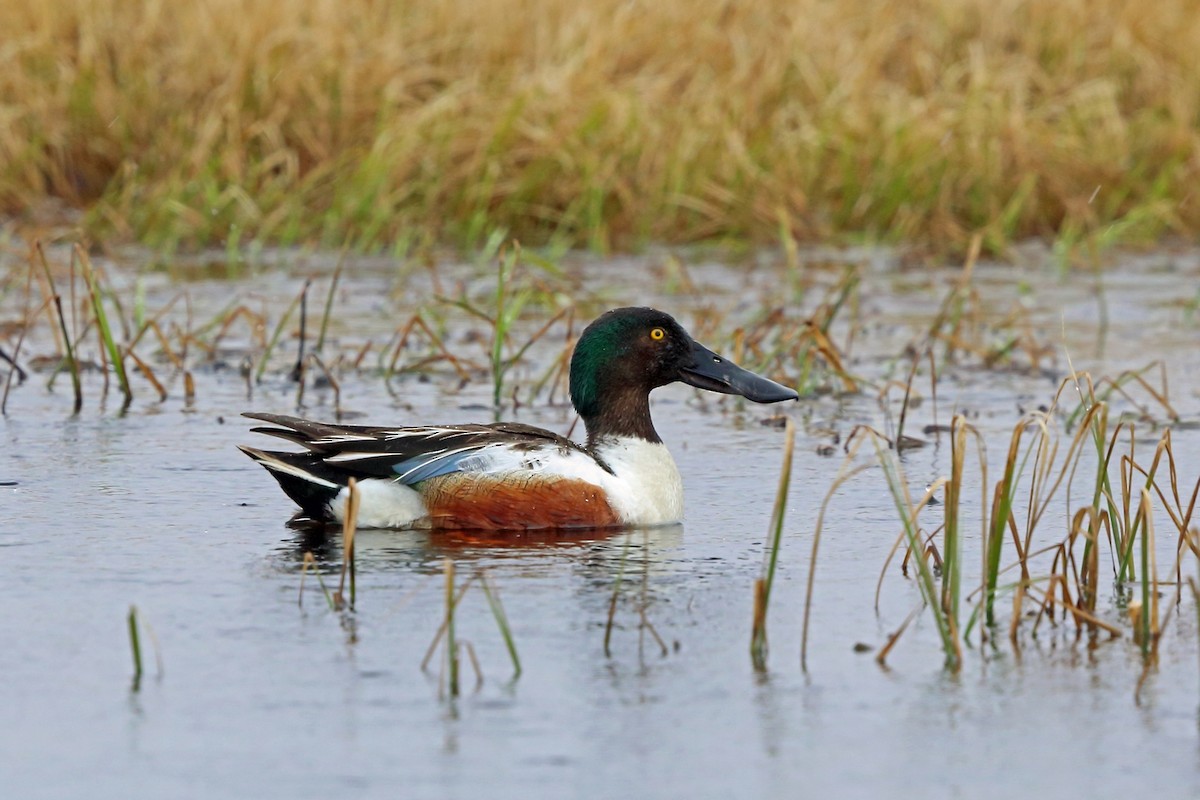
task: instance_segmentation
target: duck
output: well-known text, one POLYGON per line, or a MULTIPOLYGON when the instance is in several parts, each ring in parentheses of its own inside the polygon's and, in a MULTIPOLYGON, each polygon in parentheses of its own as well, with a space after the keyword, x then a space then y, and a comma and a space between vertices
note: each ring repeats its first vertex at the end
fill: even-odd
POLYGON ((583 445, 543 428, 515 422, 389 427, 328 423, 269 413, 247 412, 242 416, 268 424, 250 429, 300 445, 302 451, 271 451, 240 445, 241 451, 265 468, 300 509, 295 518, 330 523, 345 523, 352 477, 359 491, 358 528, 487 530, 584 529, 655 526, 677 523, 683 518, 683 484, 677 465, 653 425, 649 396, 657 388, 677 381, 707 391, 740 396, 760 404, 799 399, 795 390, 741 367, 699 343, 669 314, 652 308, 632 307, 609 310, 585 327, 575 346, 569 367, 569 396, 587 431, 583 445))

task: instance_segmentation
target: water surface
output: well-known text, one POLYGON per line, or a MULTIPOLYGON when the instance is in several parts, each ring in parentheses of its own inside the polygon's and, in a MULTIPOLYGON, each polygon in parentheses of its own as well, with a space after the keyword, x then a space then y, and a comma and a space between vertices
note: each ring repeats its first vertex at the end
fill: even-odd
MULTIPOLYGON (((654 395, 655 423, 679 463, 687 492, 684 525, 598 537, 533 537, 514 548, 421 532, 365 532, 359 539, 357 612, 333 614, 309 575, 300 607, 302 553, 312 548, 332 582, 341 559, 336 538, 324 545, 284 526, 292 508, 270 477, 233 447, 254 440, 240 411, 295 412, 295 387, 275 368, 250 397, 232 359, 227 368, 197 366, 197 399, 188 407, 177 383, 161 405, 143 385, 128 414, 99 402, 100 378, 87 377, 84 412, 72 418, 67 381, 46 393, 44 372, 13 392, 0 434, 0 503, 0 776, 11 797, 636 797, 913 796, 985 798, 1035 795, 1196 797, 1200 792, 1198 640, 1194 605, 1186 598, 1168 624, 1159 665, 1134 701, 1143 662, 1111 588, 1100 599, 1104 618, 1122 626, 1124 637, 1092 647, 1069 624, 980 649, 975 635, 960 674, 944 671, 935 628, 923 613, 881 669, 871 654, 919 603, 916 587, 891 566, 876 615, 875 583, 899 526, 879 470, 869 470, 840 490, 829 507, 817 570, 807 675, 799 667, 800 623, 816 513, 842 457, 819 454, 859 424, 888 427, 877 389, 806 399, 782 410, 800 425, 785 537, 770 617, 770 670, 756 674, 748 656, 752 585, 759 574, 784 437, 764 419, 781 412, 668 386, 654 395), (472 643, 484 674, 479 687, 468 668, 461 698, 446 699, 438 657, 426 673, 419 667, 443 615, 442 568, 449 558, 463 578, 485 569, 511 620, 524 671, 517 681, 482 594, 472 590, 459 610, 459 635, 472 643), (156 639, 139 692, 132 692, 125 614, 134 603, 156 639), (617 576, 623 576, 610 655, 604 653, 605 623, 617 576), (641 610, 668 647, 665 656, 641 622, 641 610)), ((1000 338, 1008 310, 1022 307, 1030 334, 1048 346, 1043 365, 985 368, 966 356, 939 384, 938 421, 968 410, 997 462, 1022 411, 1049 402, 1069 364, 1101 376, 1164 359, 1175 409, 1187 423, 1200 419, 1200 326, 1186 304, 1200 276, 1196 253, 1161 252, 1062 280, 1044 260, 977 267, 973 286, 1000 338)), ((852 261, 863 269, 855 316, 840 317, 833 338, 843 345, 855 325, 850 368, 875 383, 907 374, 902 349, 936 314, 955 271, 904 271, 884 253, 830 255, 802 289, 771 261, 755 272, 696 259, 687 264, 692 291, 665 291, 663 258, 570 262, 569 277, 594 307, 652 301, 694 328, 715 321, 718 337, 771 302, 809 313, 852 261)), ((404 272, 393 262, 363 260, 345 274, 333 336, 349 351, 370 337, 384 337, 433 294, 487 288, 489 275, 468 265, 404 272)), ((377 377, 344 375, 342 406, 386 425, 487 420, 491 386, 439 370, 428 380, 404 377, 388 392, 377 377)), ((278 313, 309 273, 327 280, 329 261, 296 256, 228 282, 198 277, 186 284, 199 319, 224 307, 234 295, 278 313)), ((943 439, 904 456, 913 491, 947 471, 950 447, 943 439)), ((1186 424, 1174 431, 1181 478, 1188 491, 1200 470, 1200 434, 1186 424)), ((515 418, 566 432, 574 419, 568 408, 537 403, 519 408, 515 418)), ((480 326, 459 315, 446 317, 453 348, 467 348, 480 326)), ((146 281, 148 309, 166 302, 181 286, 153 273, 146 281)), ((968 564, 978 561, 978 493, 968 500, 968 564)), ((934 404, 927 391, 907 422, 916 435, 933 420, 934 404)), ((514 375, 519 384, 540 376, 561 338, 514 375)), ((329 390, 309 389, 307 416, 332 417, 329 390)), ((114 285, 131 287, 137 263, 111 265, 114 285)), ((0 300, 3 319, 20 313, 19 291, 0 300)), ((1138 432, 1147 459, 1158 431, 1145 424, 1138 432)), ((1046 523, 1050 541, 1066 533, 1062 521, 1046 523)), ((1161 543, 1160 565, 1171 563, 1172 542, 1161 543)), ((547 317, 533 308, 525 325, 547 317)))

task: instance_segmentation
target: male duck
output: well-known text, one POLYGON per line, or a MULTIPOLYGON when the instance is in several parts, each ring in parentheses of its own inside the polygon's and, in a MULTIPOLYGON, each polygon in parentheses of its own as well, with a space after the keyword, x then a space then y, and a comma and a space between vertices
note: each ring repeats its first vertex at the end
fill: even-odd
POLYGON ((739 395, 763 404, 798 398, 797 392, 735 365, 698 343, 668 314, 649 308, 621 308, 605 313, 586 328, 575 347, 570 366, 570 396, 587 429, 587 445, 579 445, 553 432, 520 423, 480 424, 391 428, 330 424, 271 414, 249 413, 244 415, 277 426, 252 429, 303 445, 307 452, 269 452, 243 446, 239 448, 267 469, 308 517, 341 522, 346 509, 348 478, 356 477, 361 497, 357 525, 364 528, 520 529, 657 525, 678 521, 682 516, 682 482, 675 463, 656 432, 650 416, 649 395, 652 389, 677 381, 711 391, 739 395))

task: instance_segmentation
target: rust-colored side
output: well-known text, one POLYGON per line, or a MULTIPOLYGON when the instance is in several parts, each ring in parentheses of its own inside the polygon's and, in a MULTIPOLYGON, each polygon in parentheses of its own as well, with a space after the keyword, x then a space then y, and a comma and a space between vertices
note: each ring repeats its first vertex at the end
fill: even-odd
POLYGON ((601 488, 584 481, 552 476, 529 476, 519 473, 503 475, 482 475, 467 473, 453 473, 426 481, 419 487, 428 511, 428 525, 436 529, 503 529, 516 530, 577 527, 596 528, 616 526, 621 524, 601 488))

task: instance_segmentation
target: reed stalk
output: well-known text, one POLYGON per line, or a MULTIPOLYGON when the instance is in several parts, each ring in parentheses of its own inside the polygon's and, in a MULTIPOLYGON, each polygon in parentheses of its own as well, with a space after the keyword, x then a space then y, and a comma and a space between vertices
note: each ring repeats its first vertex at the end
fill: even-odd
POLYGON ((967 425, 964 417, 955 414, 951 423, 951 473, 944 489, 944 522, 942 557, 943 557, 941 604, 949 620, 956 624, 959 618, 962 567, 961 558, 961 536, 959 528, 961 494, 966 446, 967 425))
MULTIPOLYGON (((61 337, 61 342, 72 380, 74 402, 73 413, 78 414, 82 408, 82 389, 78 362, 76 358, 71 337, 68 331, 61 298, 55 287, 53 277, 41 241, 35 243, 35 248, 38 256, 56 313, 56 317, 58 324, 57 335, 61 337)), ((53 374, 49 380, 53 381, 53 374)))
POLYGON ((340 582, 335 598, 339 607, 345 606, 344 593, 347 577, 349 578, 349 609, 354 611, 356 598, 355 537, 360 499, 360 493, 356 479, 351 477, 346 488, 348 492, 343 521, 343 561, 340 582))
POLYGON ((512 326, 530 295, 529 290, 523 290, 514 296, 510 291, 510 284, 520 256, 520 247, 514 244, 508 253, 501 256, 498 262, 495 298, 495 312, 491 350, 491 367, 493 386, 493 408, 500 409, 506 374, 511 364, 504 356, 505 346, 509 338, 512 326))
POLYGON ((124 397, 122 409, 128 408, 132 402, 133 396, 125 364, 124 353, 117 344, 104 307, 100 283, 86 253, 81 246, 75 245, 75 251, 78 255, 90 292, 95 319, 102 344, 117 377, 118 383, 124 397))
POLYGON ((1140 496, 1139 513, 1141 520, 1141 608, 1138 623, 1139 634, 1138 638, 1144 660, 1149 660, 1157 649, 1157 644, 1159 616, 1155 548, 1152 513, 1152 504, 1149 489, 1143 489, 1140 496))
POLYGON ((260 383, 274 349, 278 342, 287 323, 306 295, 308 283, 306 283, 304 289, 294 298, 278 321, 266 346, 254 374, 254 383, 260 383))
POLYGON ((902 521, 904 537, 917 568, 917 584, 923 601, 929 608, 936 624, 948 667, 956 671, 961 668, 962 660, 961 646, 957 635, 958 625, 949 616, 943 608, 933 572, 925 553, 924 543, 916 522, 917 509, 912 504, 902 469, 894 450, 888 449, 886 440, 876 432, 868 431, 880 462, 892 497, 902 521))
POLYGON ((758 671, 766 671, 768 646, 767 627, 767 614, 782 541, 782 534, 790 484, 794 450, 795 424, 789 417, 786 422, 783 460, 768 533, 769 541, 763 573, 754 583, 754 607, 750 645, 750 653, 753 666, 758 671))
POLYGON ((307 279, 300 293, 299 311, 300 315, 299 325, 297 358, 290 376, 292 380, 302 383, 304 379, 305 351, 307 318, 307 296, 313 280, 307 279))
POLYGON ((480 572, 480 585, 485 595, 512 662, 513 670, 512 680, 514 681, 520 677, 522 669, 513 634, 506 614, 498 594, 491 586, 485 572, 480 572))
POLYGON ((80 413, 82 406, 82 394, 80 370, 75 354, 74 347, 68 334, 60 296, 55 294, 53 300, 66 348, 66 356, 72 381, 74 402, 73 411, 76 415, 80 413))
POLYGON ((346 261, 347 250, 343 249, 332 276, 325 304, 317 342, 314 347, 313 352, 318 354, 322 352, 325 343, 337 288, 346 261))
POLYGON ((131 605, 127 617, 127 623, 131 652, 133 663, 132 691, 136 693, 140 690, 140 682, 143 674, 142 653, 138 625, 138 613, 135 605, 131 605))
POLYGON ((984 592, 985 620, 989 627, 995 624, 995 611, 994 606, 1004 538, 1010 521, 1019 475, 1023 470, 1018 468, 1018 458, 1020 451, 1020 443, 1028 423, 1023 421, 1015 427, 1011 436, 1002 478, 995 486, 984 551, 984 592))
POLYGON ((453 697, 458 697, 460 692, 459 679, 459 646, 456 638, 455 627, 455 613, 457 602, 455 591, 455 564, 447 557, 444 561, 445 589, 445 626, 448 683, 449 695, 453 697))
MULTIPOLYGON (((813 544, 809 564, 802 627, 800 656, 801 670, 808 673, 807 650, 816 571, 818 560, 818 555, 826 513, 836 491, 849 480, 866 469, 866 465, 853 466, 853 461, 864 440, 862 436, 854 435, 847 442, 848 452, 839 469, 837 474, 821 504, 814 528, 813 544)), ((758 591, 756 582, 756 597, 758 591)))

